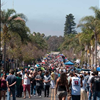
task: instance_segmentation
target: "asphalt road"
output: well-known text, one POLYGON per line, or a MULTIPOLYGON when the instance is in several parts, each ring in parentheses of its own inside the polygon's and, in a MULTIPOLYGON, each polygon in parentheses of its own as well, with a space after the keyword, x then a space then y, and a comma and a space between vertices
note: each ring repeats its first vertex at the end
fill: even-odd
MULTIPOLYGON (((59 97, 55 96, 55 89, 51 89, 50 92, 49 97, 44 97, 44 92, 42 92, 42 97, 38 97, 38 95, 34 96, 36 97, 33 96, 29 99, 28 96, 28 92, 26 98, 25 100, 29 100, 33 99, 34 100, 42 100, 40 99, 45 100, 58 100, 58 98, 59 97)), ((24 100, 23 98, 18 98, 15 100, 24 100)))
MULTIPOLYGON (((58 100, 58 98, 59 97, 55 96, 55 89, 51 89, 50 92, 49 97, 44 97, 44 92, 42 92, 42 97, 38 97, 38 95, 34 96, 36 97, 32 96, 30 99, 28 98, 28 94, 27 92, 26 99, 23 99, 23 96, 22 98, 18 98, 17 96, 16 100, 54 100, 58 100)), ((12 98, 10 99, 12 100, 12 98)))

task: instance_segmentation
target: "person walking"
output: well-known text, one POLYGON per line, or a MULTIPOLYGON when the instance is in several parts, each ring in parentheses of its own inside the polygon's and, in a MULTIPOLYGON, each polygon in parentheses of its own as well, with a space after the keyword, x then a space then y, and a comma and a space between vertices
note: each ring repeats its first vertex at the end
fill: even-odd
POLYGON ((26 70, 25 73, 25 74, 22 78, 23 83, 22 81, 23 87, 24 97, 23 97, 25 100, 26 96, 26 89, 27 89, 29 96, 29 98, 31 98, 30 93, 30 80, 31 76, 30 78, 26 70))
POLYGON ((39 97, 41 97, 42 87, 42 82, 43 80, 41 75, 41 71, 39 69, 38 73, 35 78, 36 82, 36 86, 37 92, 39 97))
POLYGON ((49 90, 50 86, 51 76, 50 76, 48 71, 47 71, 44 76, 44 97, 49 97, 49 90))
POLYGON ((32 95, 36 96, 36 82, 35 78, 36 76, 36 72, 33 72, 32 75, 30 82, 31 80, 31 97, 32 95))
POLYGON ((98 76, 98 72, 97 71, 93 73, 95 74, 94 78, 93 76, 90 83, 90 89, 93 94, 93 100, 100 100, 100 76, 98 76), (94 86, 94 89, 92 91, 92 86, 94 86))
MULTIPOLYGON (((3 97, 3 100, 5 100, 7 88, 6 81, 6 75, 4 71, 2 78, 1 76, 1 98, 3 97)), ((0 99, 0 100, 1 100, 1 99, 0 99)))
POLYGON ((89 88, 89 93, 88 100, 92 100, 92 95, 93 87, 93 83, 92 86, 92 92, 91 89, 91 80, 94 76, 94 72, 91 72, 91 74, 88 80, 89 88))
POLYGON ((14 70, 12 69, 10 69, 9 74, 6 79, 7 89, 7 100, 10 100, 10 96, 12 93, 13 100, 16 100, 15 89, 16 80, 16 76, 14 74, 14 70))
POLYGON ((73 73, 71 71, 70 73, 67 79, 68 79, 68 83, 69 89, 67 97, 68 100, 71 100, 71 88, 70 81, 73 76, 73 73))
MULTIPOLYGON (((0 100, 1 100, 1 84, 0 86, 0 100)), ((0 85, 1 83, 1 76, 0 78, 0 85)))
POLYGON ((86 83, 86 89, 85 89, 87 93, 87 96, 89 96, 89 85, 88 80, 90 76, 90 72, 86 73, 86 76, 84 78, 84 79, 86 83))
POLYGON ((51 72, 51 89, 54 89, 55 87, 55 74, 53 69, 51 72))
POLYGON ((70 82, 71 88, 72 100, 80 100, 80 91, 82 84, 82 80, 80 80, 80 79, 77 74, 78 73, 73 73, 74 76, 71 78, 70 82))
POLYGON ((83 75, 80 75, 80 77, 82 81, 81 94, 80 100, 88 100, 87 94, 86 91, 86 82, 83 75))
POLYGON ((17 72, 16 79, 16 97, 20 97, 21 96, 20 93, 21 95, 20 85, 22 84, 22 80, 20 76, 20 74, 21 73, 17 72))
POLYGON ((60 77, 57 79, 57 81, 56 81, 56 88, 55 88, 55 91, 56 91, 55 93, 58 95, 59 100, 66 100, 67 92, 68 91, 68 80, 67 79, 66 73, 61 73, 60 77), (57 91, 57 90, 59 90, 57 91), (57 93, 58 92, 58 93, 57 93))

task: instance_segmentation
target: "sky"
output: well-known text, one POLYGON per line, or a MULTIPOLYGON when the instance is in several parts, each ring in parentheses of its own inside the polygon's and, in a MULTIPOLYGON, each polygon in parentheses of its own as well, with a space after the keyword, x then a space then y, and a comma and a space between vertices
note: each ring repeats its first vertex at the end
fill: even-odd
MULTIPOLYGON (((36 32, 44 33, 47 36, 52 35, 63 36, 64 32, 64 25, 66 20, 65 16, 71 13, 74 15, 77 26, 81 18, 90 15, 94 15, 94 12, 88 8, 92 7, 90 6, 96 6, 100 8, 100 0, 1 0, 1 3, 3 3, 2 10, 5 9, 10 9, 14 8, 15 9, 17 13, 22 13, 27 16, 28 22, 27 20, 26 25, 30 28, 31 32, 31 33, 36 32)), ((80 28, 76 28, 77 32, 80 32, 81 30, 80 28)))

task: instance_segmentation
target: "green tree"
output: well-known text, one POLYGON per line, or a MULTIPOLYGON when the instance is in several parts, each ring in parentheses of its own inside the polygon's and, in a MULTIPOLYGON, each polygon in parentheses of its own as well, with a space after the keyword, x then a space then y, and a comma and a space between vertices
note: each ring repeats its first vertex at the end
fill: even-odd
POLYGON ((22 40, 25 40, 23 39, 27 37, 26 34, 27 36, 27 32, 25 32, 29 29, 28 28, 25 30, 23 29, 25 28, 25 21, 23 21, 27 19, 26 18, 24 14, 17 14, 15 10, 13 9, 8 9, 7 11, 3 10, 2 12, 1 10, 1 20, 0 18, 2 25, 3 38, 4 42, 4 65, 6 69, 5 58, 6 60, 6 42, 10 34, 7 32, 11 32, 9 31, 14 32, 20 35, 22 40), (21 33, 23 32, 23 36, 21 33), (25 31, 23 31, 20 30, 24 30, 25 31))
MULTIPOLYGON (((90 7, 91 10, 92 8, 93 12, 94 10, 95 16, 87 16, 81 19, 79 26, 83 28, 82 29, 86 30, 90 30, 91 32, 91 36, 92 38, 90 39, 96 41, 94 42, 94 46, 95 50, 94 48, 95 53, 94 58, 95 58, 94 61, 95 59, 94 64, 97 65, 97 42, 98 38, 100 35, 100 9, 96 7, 90 7)), ((99 41, 98 40, 98 42, 99 42, 99 41)), ((93 45, 93 44, 92 43, 92 45, 93 45)))
POLYGON ((54 51, 59 51, 59 48, 62 43, 63 43, 64 39, 62 36, 56 37, 58 36, 53 36, 49 37, 49 39, 47 40, 48 46, 48 50, 49 52, 54 51))
POLYGON ((75 29, 76 23, 74 21, 75 19, 73 15, 71 14, 67 15, 66 14, 66 18, 64 31, 64 35, 71 34, 71 33, 74 34, 76 33, 75 29))

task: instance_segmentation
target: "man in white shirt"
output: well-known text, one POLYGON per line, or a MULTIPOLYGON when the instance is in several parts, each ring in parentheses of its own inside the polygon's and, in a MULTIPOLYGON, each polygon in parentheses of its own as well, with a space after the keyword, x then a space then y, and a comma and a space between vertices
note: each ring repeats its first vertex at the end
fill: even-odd
POLYGON ((82 82, 79 77, 78 77, 76 73, 73 73, 74 76, 70 79, 70 84, 72 87, 71 92, 72 96, 72 100, 80 100, 80 91, 82 83, 82 82))
POLYGON ((44 95, 45 97, 49 97, 49 90, 50 86, 51 76, 50 77, 49 72, 46 72, 44 76, 44 95))
POLYGON ((32 78, 28 76, 27 71, 25 71, 25 74, 22 78, 23 87, 24 97, 25 100, 26 96, 26 89, 27 89, 29 96, 30 99, 30 78, 32 78))

